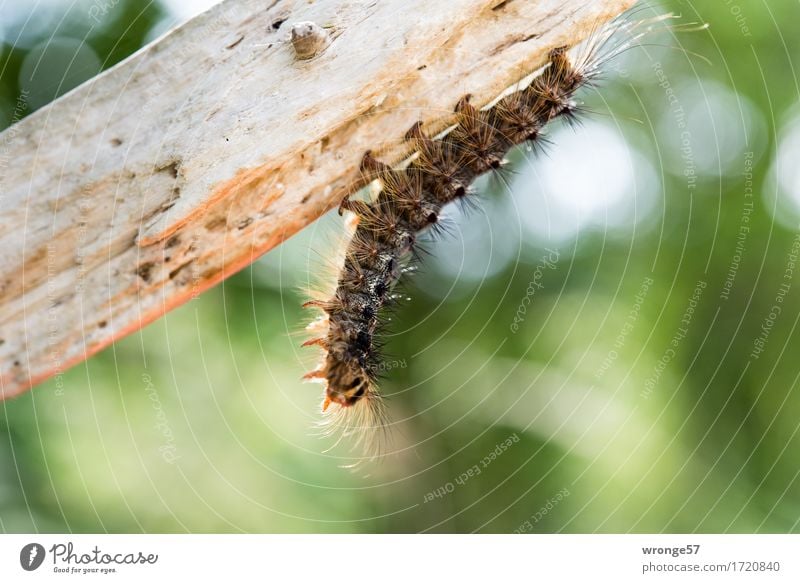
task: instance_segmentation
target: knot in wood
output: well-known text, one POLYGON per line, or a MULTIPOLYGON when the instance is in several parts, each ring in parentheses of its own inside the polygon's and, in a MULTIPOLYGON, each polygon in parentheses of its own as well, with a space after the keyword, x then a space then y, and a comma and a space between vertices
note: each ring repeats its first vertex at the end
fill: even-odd
POLYGON ((300 59, 309 59, 318 54, 327 47, 330 41, 330 36, 326 30, 313 22, 307 21, 294 24, 291 30, 291 39, 296 55, 300 59))

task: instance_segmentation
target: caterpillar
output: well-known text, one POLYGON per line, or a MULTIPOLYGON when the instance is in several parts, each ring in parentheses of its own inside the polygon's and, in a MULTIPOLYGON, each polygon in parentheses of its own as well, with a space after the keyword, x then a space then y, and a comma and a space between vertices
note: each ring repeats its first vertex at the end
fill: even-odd
POLYGON ((468 201, 474 194, 470 185, 481 175, 502 170, 507 152, 520 144, 540 145, 545 127, 557 117, 573 121, 581 111, 575 99, 576 91, 597 81, 604 63, 627 49, 646 32, 641 31, 616 44, 608 42, 621 30, 629 31, 673 15, 666 15, 646 21, 617 21, 597 31, 583 46, 585 50, 574 56, 566 45, 549 51, 547 63, 527 86, 514 88, 479 110, 467 94, 455 104, 455 124, 438 136, 428 136, 417 121, 404 136, 413 153, 402 166, 392 167, 376 159, 370 151, 364 154, 360 168, 367 181, 377 181, 381 188, 371 201, 355 200, 348 194, 339 205, 340 216, 346 211, 355 216, 355 229, 345 251, 332 297, 308 300, 303 306, 319 309, 323 314, 307 328, 316 335, 302 345, 322 348, 322 358, 317 368, 305 375, 304 379, 325 384, 322 406, 325 427, 332 432, 342 428, 342 435, 358 434, 361 441, 369 430, 385 426, 386 410, 377 384, 381 361, 380 334, 385 325, 382 314, 396 301, 395 286, 409 269, 409 263, 418 258, 418 240, 422 233, 439 228, 442 207, 457 201, 468 201))

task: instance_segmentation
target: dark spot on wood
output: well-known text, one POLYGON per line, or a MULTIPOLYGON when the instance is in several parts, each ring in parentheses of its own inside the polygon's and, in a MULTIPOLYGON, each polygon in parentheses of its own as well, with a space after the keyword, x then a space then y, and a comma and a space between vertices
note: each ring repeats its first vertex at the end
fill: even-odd
POLYGON ((98 322, 98 328, 106 328, 107 324, 107 321, 105 320, 98 322))
POLYGON ((288 19, 285 18, 279 18, 272 22, 271 26, 272 30, 276 31, 280 29, 281 25, 288 19))
POLYGON ((123 143, 121 139, 117 138, 113 138, 110 142, 111 142, 112 146, 117 147, 121 145, 123 143))
POLYGON ((216 268, 210 268, 204 271, 201 275, 201 280, 206 280, 210 279, 215 276, 220 272, 220 268, 214 267, 216 268))
POLYGON ((210 231, 215 231, 227 227, 227 220, 225 216, 221 216, 212 219, 205 223, 205 228, 210 231))
POLYGON ((179 244, 180 243, 180 239, 179 235, 174 235, 167 240, 165 244, 165 248, 167 249, 172 248, 179 244))
POLYGON ((502 52, 512 46, 516 44, 524 43, 528 41, 538 37, 539 36, 538 32, 526 35, 517 35, 510 38, 501 43, 494 48, 489 54, 493 56, 498 54, 502 52))
POLYGON ((232 49, 239 45, 245 37, 242 34, 237 40, 230 44, 226 46, 226 49, 232 49))
POLYGON ((180 187, 176 186, 171 191, 169 199, 164 202, 156 211, 144 217, 144 220, 147 221, 153 216, 158 213, 162 213, 167 211, 172 208, 180 197, 181 193, 180 187))
POLYGON ((174 160, 158 167, 155 169, 159 172, 168 172, 173 178, 177 178, 179 173, 179 169, 180 163, 174 160))
POLYGON ((329 136, 325 136, 320 140, 321 150, 324 152, 326 150, 330 143, 330 138, 329 136))
POLYGON ((20 364, 19 360, 15 360, 13 363, 14 366, 16 367, 20 366, 20 364))
POLYGON ((417 68, 418 71, 421 71, 427 68, 427 66, 428 65, 424 64, 418 67, 417 68))
POLYGON ((306 204, 310 198, 311 197, 311 193, 307 193, 301 200, 301 204, 306 204))
POLYGON ((237 223, 237 229, 242 230, 249 226, 249 225, 253 223, 254 219, 251 217, 246 217, 246 218, 237 223))
POLYGON ((502 9, 513 1, 514 0, 502 0, 501 2, 494 6, 492 8, 493 11, 501 10, 502 9))
POLYGON ((0 345, 1 347, 4 343, 5 345, 5 341, 4 339, 0 339, 0 345))
POLYGON ((189 261, 179 266, 173 270, 169 272, 169 279, 172 280, 182 271, 193 263, 194 259, 189 261))
POLYGON ((140 277, 146 282, 150 282, 151 278, 151 272, 154 266, 155 266, 154 262, 145 262, 137 267, 136 274, 140 277))

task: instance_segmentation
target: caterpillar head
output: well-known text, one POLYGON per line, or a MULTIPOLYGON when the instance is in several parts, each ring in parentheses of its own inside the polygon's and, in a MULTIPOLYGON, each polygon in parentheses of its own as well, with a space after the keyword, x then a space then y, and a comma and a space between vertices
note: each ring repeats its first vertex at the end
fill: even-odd
POLYGON ((325 316, 309 326, 309 331, 320 335, 304 343, 305 346, 318 346, 325 351, 322 361, 316 369, 303 376, 308 381, 323 383, 325 387, 322 406, 323 415, 317 424, 322 436, 337 438, 331 449, 346 437, 354 437, 353 448, 361 447, 364 455, 355 463, 346 467, 355 467, 363 461, 379 457, 383 452, 387 435, 387 416, 382 397, 375 383, 376 370, 363 362, 368 360, 365 354, 372 341, 366 334, 350 331, 350 335, 343 330, 342 321, 325 316))
POLYGON ((342 361, 330 356, 326 360, 324 370, 324 381, 326 385, 322 407, 324 414, 318 425, 324 435, 330 437, 339 436, 331 448, 344 438, 353 437, 352 448, 362 449, 362 455, 355 463, 345 466, 354 468, 364 461, 374 459, 382 455, 385 448, 387 419, 383 401, 371 376, 355 361, 342 361))
POLYGON ((323 403, 323 411, 327 410, 330 404, 334 403, 344 407, 351 407, 367 396, 368 392, 372 393, 371 381, 365 370, 355 362, 351 361, 347 362, 328 357, 326 376, 327 384, 325 392, 325 399, 323 403))

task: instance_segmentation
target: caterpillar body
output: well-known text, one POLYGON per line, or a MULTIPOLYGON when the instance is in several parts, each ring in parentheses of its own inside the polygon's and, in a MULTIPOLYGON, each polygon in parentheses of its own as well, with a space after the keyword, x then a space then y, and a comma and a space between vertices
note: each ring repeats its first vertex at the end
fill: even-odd
POLYGON ((618 31, 634 29, 644 22, 619 21, 595 32, 581 55, 572 59, 567 46, 549 51, 547 64, 526 87, 509 92, 488 106, 478 110, 467 95, 457 102, 455 124, 443 136, 433 137, 423 133, 420 121, 405 134, 415 152, 402 167, 391 167, 377 160, 367 151, 360 167, 368 180, 378 180, 381 189, 372 201, 354 200, 347 196, 341 203, 339 213, 350 211, 358 220, 338 273, 335 291, 331 297, 310 300, 303 306, 319 308, 324 314, 308 328, 317 334, 303 345, 320 347, 324 352, 319 366, 303 378, 325 384, 322 408, 325 413, 324 423, 331 432, 342 428, 342 435, 357 434, 363 440, 369 429, 381 428, 385 422, 385 409, 377 384, 382 355, 377 339, 383 327, 383 311, 397 299, 393 291, 415 253, 420 234, 438 226, 441 209, 450 202, 467 200, 473 194, 469 186, 481 175, 502 168, 505 154, 512 148, 525 143, 537 145, 543 140, 542 129, 556 118, 573 119, 578 110, 574 97, 577 91, 596 80, 603 63, 626 49, 645 33, 632 36, 607 50, 601 50, 618 31))

